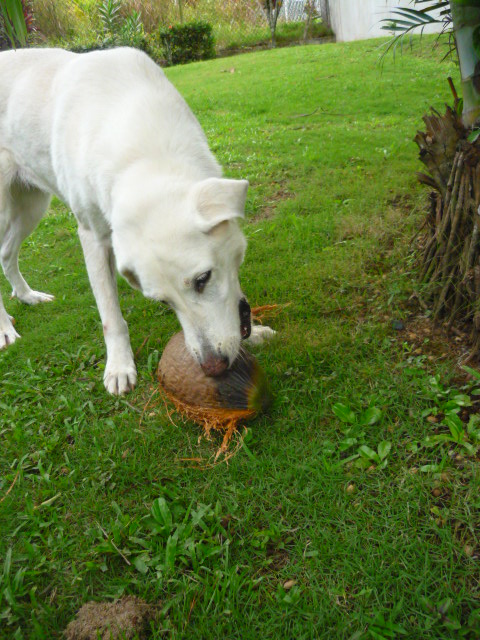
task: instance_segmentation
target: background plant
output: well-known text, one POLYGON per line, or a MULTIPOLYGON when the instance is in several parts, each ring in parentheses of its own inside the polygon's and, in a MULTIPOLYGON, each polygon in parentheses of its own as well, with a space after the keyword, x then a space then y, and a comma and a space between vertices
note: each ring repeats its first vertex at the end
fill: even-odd
POLYGON ((215 57, 215 51, 212 27, 209 23, 199 21, 176 25, 171 25, 160 30, 160 39, 162 43, 166 60, 169 65, 181 64, 194 61, 210 59, 215 57))
MULTIPOLYGON (((160 29, 183 22, 207 22, 212 25, 213 33, 218 50, 249 48, 253 46, 268 46, 271 41, 271 34, 264 8, 260 1, 242 0, 227 0, 221 3, 217 0, 198 0, 181 4, 183 20, 179 20, 179 5, 173 0, 149 0, 142 2, 135 0, 124 0, 112 3, 119 6, 118 15, 124 20, 133 15, 142 23, 146 46, 140 37, 140 48, 146 48, 157 61, 161 61, 163 56, 158 35, 160 29)), ((103 42, 105 33, 101 15, 108 6, 108 0, 66 0, 60 3, 49 0, 32 0, 36 29, 35 43, 65 46, 77 50, 87 50, 100 46, 109 46, 103 42)), ((291 42, 301 42, 305 31, 305 23, 300 17, 298 22, 285 22, 280 13, 276 34, 278 45, 291 42)), ((317 19, 309 27, 310 37, 323 37, 331 33, 327 26, 317 19)), ((134 38, 124 35, 121 42, 127 44, 132 40, 135 47, 138 34, 136 30, 134 38)), ((121 36, 116 32, 116 39, 121 36)))
POLYGON ((0 5, 0 50, 9 46, 13 48, 18 45, 23 46, 25 45, 28 33, 33 29, 33 18, 29 6, 25 0, 4 0, 0 5))

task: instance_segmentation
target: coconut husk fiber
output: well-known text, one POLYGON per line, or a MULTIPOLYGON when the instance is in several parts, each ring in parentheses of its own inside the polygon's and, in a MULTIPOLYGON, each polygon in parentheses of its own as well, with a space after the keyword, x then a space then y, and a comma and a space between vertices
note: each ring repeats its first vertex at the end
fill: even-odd
POLYGON ((66 640, 132 640, 138 638, 142 640, 149 636, 150 622, 155 619, 158 612, 158 605, 152 605, 135 596, 127 596, 113 602, 90 602, 82 606, 75 618, 68 625, 64 633, 66 640))
POLYGON ((210 438, 212 431, 223 433, 223 441, 217 456, 227 450, 229 443, 239 424, 251 419, 267 408, 271 398, 265 376, 255 357, 242 348, 237 359, 229 369, 221 375, 216 377, 206 376, 201 367, 188 350, 185 344, 183 332, 179 332, 173 336, 165 348, 157 370, 160 387, 165 397, 172 403, 179 414, 203 427, 205 435, 210 438))

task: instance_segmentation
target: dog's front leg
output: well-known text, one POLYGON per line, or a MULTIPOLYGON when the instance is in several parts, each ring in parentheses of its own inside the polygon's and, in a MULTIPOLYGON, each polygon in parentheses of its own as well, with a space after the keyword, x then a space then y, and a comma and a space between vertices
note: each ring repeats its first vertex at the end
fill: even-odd
POLYGON ((253 346, 260 345, 266 341, 272 338, 276 335, 276 331, 272 329, 268 326, 260 325, 252 326, 251 333, 250 337, 245 341, 249 344, 253 346))
POLYGON ((78 231, 84 254, 90 283, 94 294, 102 322, 107 352, 107 361, 104 376, 104 383, 107 390, 113 394, 123 394, 135 387, 137 376, 129 336, 127 324, 122 316, 118 299, 115 263, 112 249, 110 245, 99 240, 92 231, 80 225, 78 231))

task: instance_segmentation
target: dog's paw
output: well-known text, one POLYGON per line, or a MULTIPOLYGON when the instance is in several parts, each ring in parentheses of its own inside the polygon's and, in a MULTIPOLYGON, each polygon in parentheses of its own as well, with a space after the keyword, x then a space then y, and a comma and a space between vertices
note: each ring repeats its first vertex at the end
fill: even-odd
POLYGON ((260 325, 252 326, 251 334, 247 341, 250 345, 258 345, 270 339, 276 335, 276 331, 267 326, 260 325))
POLYGON ((113 395, 122 395, 134 389, 137 379, 137 375, 135 366, 133 363, 123 367, 117 363, 113 365, 107 364, 104 375, 104 384, 108 392, 113 395))
POLYGON ((4 349, 15 342, 20 336, 15 330, 12 323, 14 319, 10 316, 7 316, 8 320, 0 324, 0 350, 4 349))
POLYGON ((20 294, 15 291, 12 293, 12 297, 16 297, 18 299, 23 303, 31 305, 35 305, 41 303, 54 301, 54 296, 49 294, 44 293, 32 290, 30 290, 20 294))

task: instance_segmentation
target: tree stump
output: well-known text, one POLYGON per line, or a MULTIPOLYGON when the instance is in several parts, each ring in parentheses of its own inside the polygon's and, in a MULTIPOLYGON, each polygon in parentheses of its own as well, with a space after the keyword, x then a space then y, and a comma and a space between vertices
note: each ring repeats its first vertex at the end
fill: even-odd
POLYGON ((480 240, 479 236, 480 214, 480 138, 472 143, 468 139, 470 130, 465 128, 456 110, 447 106, 444 116, 432 109, 431 113, 422 117, 427 131, 417 133, 415 140, 420 150, 420 159, 428 169, 428 173, 418 173, 419 181, 433 188, 430 197, 430 207, 425 224, 425 232, 420 242, 420 277, 424 299, 431 305, 434 319, 444 321, 450 329, 454 323, 469 324, 472 341, 472 358, 480 349, 480 240))

